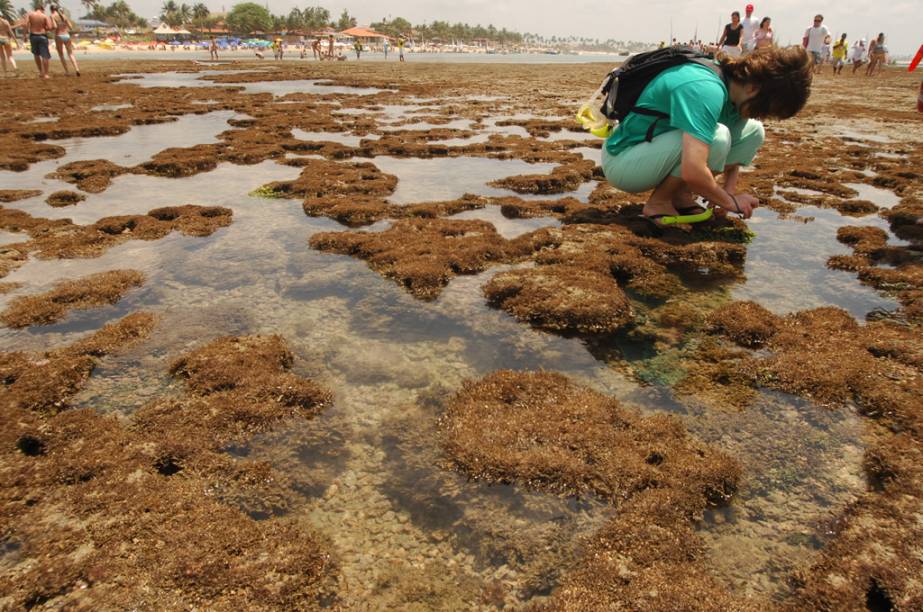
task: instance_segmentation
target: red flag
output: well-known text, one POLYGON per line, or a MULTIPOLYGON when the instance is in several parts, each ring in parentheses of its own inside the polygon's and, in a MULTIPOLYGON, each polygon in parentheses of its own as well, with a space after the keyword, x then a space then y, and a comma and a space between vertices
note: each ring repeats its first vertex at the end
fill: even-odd
POLYGON ((911 72, 918 66, 923 58, 923 46, 922 44, 911 62, 907 71, 911 72))

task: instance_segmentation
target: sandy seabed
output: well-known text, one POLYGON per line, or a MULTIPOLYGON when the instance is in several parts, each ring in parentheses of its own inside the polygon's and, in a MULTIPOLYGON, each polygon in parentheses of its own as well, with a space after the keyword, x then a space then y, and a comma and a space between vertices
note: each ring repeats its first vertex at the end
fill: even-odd
POLYGON ((133 62, 117 64, 99 60, 76 78, 7 78, 0 117, 0 511, 0 608, 282 608, 760 610, 917 610, 923 608, 923 262, 923 117, 914 110, 919 77, 889 69, 879 77, 820 75, 806 110, 793 121, 767 123, 767 143, 741 181, 763 204, 750 222, 722 217, 698 226, 657 231, 637 219, 642 199, 610 188, 598 167, 601 142, 580 131, 572 112, 606 72, 606 65, 470 65, 133 62))

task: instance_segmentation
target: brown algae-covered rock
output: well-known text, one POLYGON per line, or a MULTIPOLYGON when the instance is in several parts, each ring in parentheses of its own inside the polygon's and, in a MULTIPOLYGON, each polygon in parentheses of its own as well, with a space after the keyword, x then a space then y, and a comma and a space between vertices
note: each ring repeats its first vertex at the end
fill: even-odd
POLYGON ((597 494, 618 505, 617 515, 583 545, 583 556, 565 573, 549 604, 553 610, 630 609, 642 602, 645 610, 746 610, 744 602, 733 597, 705 570, 704 547, 692 528, 691 519, 709 505, 724 503, 736 490, 741 468, 734 460, 690 437, 675 418, 665 415, 642 417, 613 399, 579 385, 556 373, 497 371, 480 380, 466 383, 440 420, 440 436, 448 464, 473 478, 494 482, 510 482, 563 494, 597 494))
POLYGON ((72 191, 63 190, 52 193, 46 200, 47 204, 53 207, 63 207, 75 205, 86 200, 86 196, 72 191))
POLYGON ((731 302, 719 308, 710 314, 707 319, 707 326, 710 331, 720 333, 742 346, 749 347, 757 347, 762 345, 776 332, 778 317, 756 303, 751 301, 731 302))
POLYGON ((311 247, 326 252, 350 255, 367 261, 369 266, 388 278, 392 278, 418 298, 430 300, 435 299, 452 277, 458 274, 472 274, 482 271, 491 265, 527 255, 537 246, 532 244, 533 235, 525 235, 511 241, 505 240, 490 223, 478 220, 408 219, 396 221, 388 230, 380 232, 331 232, 315 234, 310 240, 311 247))
POLYGON ((145 173, 156 176, 171 177, 177 178, 190 176, 215 169, 219 161, 219 156, 222 150, 221 146, 217 145, 206 144, 187 148, 168 148, 158 153, 149 161, 144 163, 139 166, 145 173))
POLYGON ((67 400, 83 386, 96 364, 96 359, 110 353, 119 348, 131 345, 147 336, 156 322, 153 315, 144 312, 131 314, 115 323, 109 324, 93 334, 66 347, 34 357, 21 353, 3 353, 0 362, 0 395, 4 401, 0 403, 20 409, 45 413, 55 413, 67 407, 67 400))
MULTIPOLYGON (((265 465, 243 459, 233 460, 222 449, 222 444, 243 434, 263 430, 283 416, 306 410, 309 416, 321 407, 300 393, 296 408, 285 390, 314 385, 287 372, 290 357, 280 339, 252 337, 222 340, 191 353, 181 375, 208 379, 210 370, 246 364, 250 374, 233 389, 191 389, 188 395, 151 404, 129 419, 104 416, 89 408, 44 416, 10 402, 0 402, 0 414, 10 426, 0 431, 0 454, 5 468, 0 475, 0 513, 5 527, 4 538, 17 549, 8 571, 0 575, 0 588, 11 605, 30 608, 38 602, 61 607, 180 608, 190 605, 227 607, 311 609, 336 604, 333 565, 318 535, 305 522, 276 518, 258 521, 223 499, 239 499, 254 490, 264 497, 280 493, 284 477, 265 465), (234 357, 211 361, 231 351, 234 357)), ((69 394, 46 393, 44 403, 69 394)), ((317 388, 314 400, 325 401, 327 393, 317 388)), ((9 382, 0 391, 10 392, 9 382)))
POLYGON ((0 189, 0 202, 9 203, 25 199, 27 199, 39 196, 42 192, 39 190, 33 190, 17 189, 13 190, 7 189, 0 189))
POLYGON ((300 176, 292 181, 283 181, 271 183, 261 188, 260 192, 273 194, 279 197, 322 197, 336 195, 366 195, 387 196, 394 192, 397 182, 397 177, 382 172, 371 162, 343 163, 324 160, 310 159, 305 164, 300 176))
POLYGON ((86 309, 106 304, 115 304, 131 289, 141 286, 146 278, 141 272, 130 270, 116 270, 91 275, 71 281, 66 281, 56 284, 50 291, 37 295, 24 296, 14 299, 0 315, 0 320, 7 326, 18 328, 34 325, 46 325, 61 320, 72 309, 86 309))
POLYGON ((631 306, 625 294, 611 275, 594 270, 563 264, 559 265, 548 265, 502 272, 494 276, 484 287, 483 291, 489 303, 502 309, 519 319, 541 328, 556 331, 588 333, 604 333, 614 331, 633 320, 631 306))
POLYGON ((232 210, 221 207, 205 207, 193 205, 154 209, 146 215, 130 215, 102 218, 93 224, 84 226, 72 224, 68 221, 53 227, 52 231, 40 234, 24 246, 41 258, 65 258, 96 257, 116 245, 131 239, 154 240, 164 237, 173 231, 178 231, 186 235, 204 237, 231 223, 232 210))
POLYGON ((48 176, 51 178, 55 178, 75 185, 83 191, 91 193, 102 193, 111 183, 112 178, 126 173, 130 170, 107 160, 86 160, 72 162, 62 166, 48 176))
POLYGON ((519 482, 527 486, 566 494, 593 493, 618 501, 650 488, 691 492, 715 503, 726 501, 735 491, 740 469, 736 462, 688 436, 678 420, 665 414, 642 418, 636 411, 621 407, 616 400, 581 386, 562 375, 548 372, 497 371, 480 380, 466 383, 449 405, 441 423, 441 437, 448 463, 473 478, 493 482, 519 482))

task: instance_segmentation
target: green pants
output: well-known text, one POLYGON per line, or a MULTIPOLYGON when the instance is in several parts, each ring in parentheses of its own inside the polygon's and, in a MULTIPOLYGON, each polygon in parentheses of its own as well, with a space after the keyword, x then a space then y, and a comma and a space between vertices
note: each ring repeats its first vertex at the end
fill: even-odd
MULTIPOLYGON (((630 193, 638 193, 650 190, 659 185, 668 175, 681 177, 682 144, 683 132, 676 129, 657 136, 650 142, 643 142, 624 150, 615 156, 610 156, 604 145, 602 153, 602 167, 607 180, 617 188, 630 193)), ((718 123, 710 149, 707 164, 714 173, 722 172, 727 165, 749 165, 764 141, 765 135, 763 124, 754 120, 742 120, 733 129, 718 123)))

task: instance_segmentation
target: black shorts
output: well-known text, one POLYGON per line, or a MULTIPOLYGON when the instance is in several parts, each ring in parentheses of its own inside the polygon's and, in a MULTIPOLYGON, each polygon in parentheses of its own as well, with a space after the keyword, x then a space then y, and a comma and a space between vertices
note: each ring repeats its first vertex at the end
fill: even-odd
POLYGON ((31 50, 34 55, 47 59, 51 58, 48 39, 46 35, 42 34, 30 34, 30 40, 31 50))

